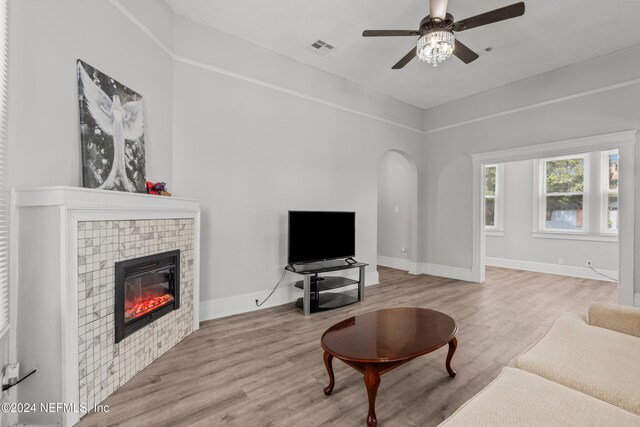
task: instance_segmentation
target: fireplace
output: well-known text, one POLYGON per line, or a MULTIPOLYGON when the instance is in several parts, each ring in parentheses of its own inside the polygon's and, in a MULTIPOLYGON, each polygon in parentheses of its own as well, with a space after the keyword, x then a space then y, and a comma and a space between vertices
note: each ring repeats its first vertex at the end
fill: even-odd
POLYGON ((161 316, 179 308, 180 302, 180 250, 167 252, 119 262, 115 262, 115 343, 119 342, 139 329, 151 323, 161 316))

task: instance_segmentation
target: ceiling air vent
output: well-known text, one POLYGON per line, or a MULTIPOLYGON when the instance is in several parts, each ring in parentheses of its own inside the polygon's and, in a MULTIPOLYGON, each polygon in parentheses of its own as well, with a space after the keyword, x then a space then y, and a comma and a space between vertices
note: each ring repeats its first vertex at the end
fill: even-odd
POLYGON ((308 50, 312 51, 312 52, 317 54, 323 56, 331 52, 334 48, 332 45, 325 42, 321 40, 318 40, 309 45, 308 50))

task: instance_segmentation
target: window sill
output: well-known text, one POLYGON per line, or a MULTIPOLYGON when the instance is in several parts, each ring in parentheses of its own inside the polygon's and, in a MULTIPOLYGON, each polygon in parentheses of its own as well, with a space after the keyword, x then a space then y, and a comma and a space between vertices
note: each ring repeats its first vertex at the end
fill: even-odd
POLYGON ((505 234, 504 230, 485 230, 485 236, 499 237, 503 237, 505 234))
POLYGON ((532 237, 537 238, 571 240, 593 241, 606 242, 618 242, 618 235, 595 234, 591 234, 576 232, 550 232, 534 231, 532 233, 532 237))

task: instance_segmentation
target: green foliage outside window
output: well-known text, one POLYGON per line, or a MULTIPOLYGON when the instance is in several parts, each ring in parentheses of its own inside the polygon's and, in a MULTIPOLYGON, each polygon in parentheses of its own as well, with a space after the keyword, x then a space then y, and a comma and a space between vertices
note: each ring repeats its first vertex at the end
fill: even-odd
POLYGON ((496 184, 496 166, 485 167, 485 195, 491 196, 495 196, 496 184))
POLYGON ((491 198, 487 198, 485 201, 485 226, 489 226, 491 227, 495 226, 495 199, 491 198))
POLYGON ((579 158, 573 159, 551 160, 546 162, 546 193, 580 193, 584 191, 584 159, 579 158))
POLYGON ((608 229, 611 231, 617 231, 617 223, 618 201, 618 197, 617 193, 612 193, 608 195, 607 218, 608 229))
POLYGON ((607 220, 608 230, 613 231, 617 231, 618 205, 618 164, 619 156, 617 151, 608 155, 609 182, 608 186, 609 190, 607 212, 607 220))
POLYGON ((496 188, 496 184, 497 166, 490 166, 485 168, 485 226, 491 227, 495 226, 495 204, 496 188))
POLYGON ((584 193, 584 158, 569 158, 570 159, 547 160, 545 164, 546 210, 545 226, 549 228, 568 229, 582 229, 583 203, 583 195, 574 193, 584 193))
POLYGON ((618 156, 617 152, 614 154, 609 155, 609 189, 616 191, 618 188, 618 156))

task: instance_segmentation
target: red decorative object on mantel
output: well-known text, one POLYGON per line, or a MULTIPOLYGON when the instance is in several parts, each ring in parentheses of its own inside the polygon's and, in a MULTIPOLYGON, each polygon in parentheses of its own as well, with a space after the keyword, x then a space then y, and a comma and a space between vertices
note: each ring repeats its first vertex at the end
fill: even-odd
POLYGON ((171 196, 170 192, 166 191, 166 183, 162 182, 159 182, 155 183, 147 181, 146 183, 147 193, 152 195, 171 196))

